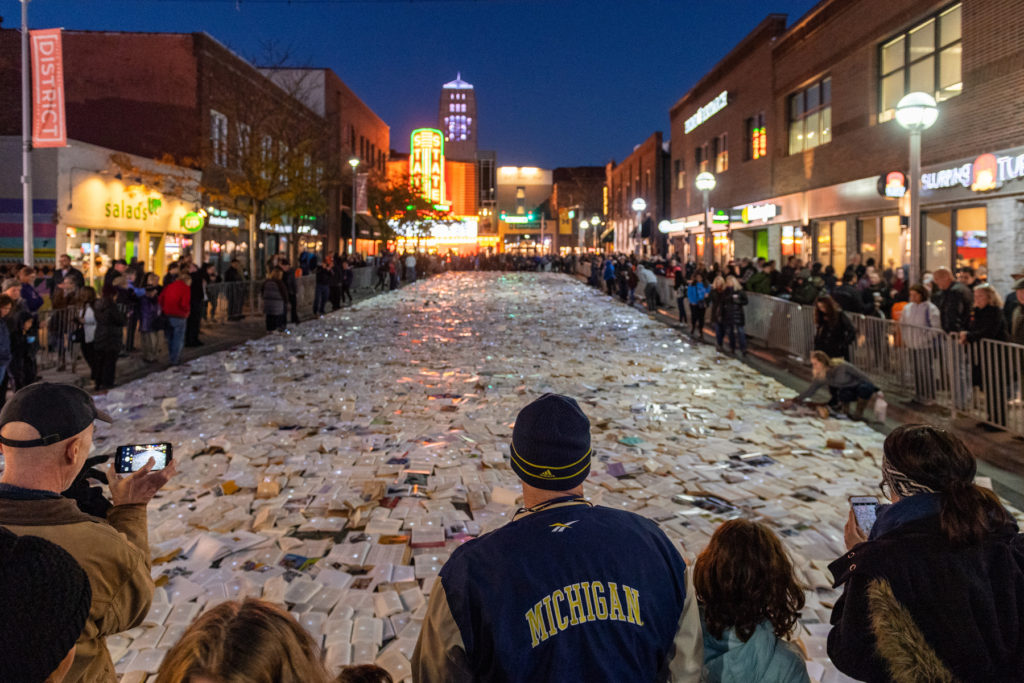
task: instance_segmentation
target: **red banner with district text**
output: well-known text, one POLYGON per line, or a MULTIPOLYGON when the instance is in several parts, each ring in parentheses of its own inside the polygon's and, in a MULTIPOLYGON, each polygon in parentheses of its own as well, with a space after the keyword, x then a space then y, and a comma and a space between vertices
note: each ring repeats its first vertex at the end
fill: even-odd
POLYGON ((32 112, 33 116, 32 143, 35 148, 67 146, 62 54, 61 29, 30 30, 32 77, 32 112))

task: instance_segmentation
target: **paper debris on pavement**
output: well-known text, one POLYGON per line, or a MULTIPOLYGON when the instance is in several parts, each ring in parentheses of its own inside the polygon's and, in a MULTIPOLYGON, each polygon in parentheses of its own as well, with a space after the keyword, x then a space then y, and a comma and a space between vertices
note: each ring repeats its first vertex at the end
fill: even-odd
POLYGON ((97 452, 110 452, 117 444, 171 440, 179 473, 149 506, 150 542, 158 593, 144 626, 107 640, 122 680, 143 681, 196 615, 224 600, 253 596, 284 604, 323 647, 332 672, 348 664, 377 662, 399 680, 410 680, 410 660, 433 579, 457 545, 508 523, 521 503, 520 483, 507 462, 513 422, 520 407, 547 391, 574 396, 593 423, 594 464, 584 492, 595 503, 634 511, 657 522, 692 562, 720 522, 737 516, 760 520, 776 530, 792 553, 808 596, 801 634, 816 676, 835 676, 822 647, 829 611, 838 596, 825 567, 842 552, 848 495, 877 492, 882 436, 863 423, 779 411, 772 406, 796 393, 706 346, 567 276, 543 273, 449 273, 364 302, 330 315, 119 387, 96 400, 116 421, 96 431, 97 452))

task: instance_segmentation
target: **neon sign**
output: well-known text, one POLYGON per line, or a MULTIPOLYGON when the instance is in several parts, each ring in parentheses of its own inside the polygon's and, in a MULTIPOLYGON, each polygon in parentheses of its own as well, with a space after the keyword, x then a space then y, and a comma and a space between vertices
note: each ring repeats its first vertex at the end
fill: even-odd
POLYGON ((766 131, 766 127, 762 126, 753 128, 751 134, 751 143, 752 157, 754 160, 765 157, 767 154, 766 131))
POLYGON ((727 106, 728 102, 728 91, 724 91, 711 101, 703 106, 695 113, 685 121, 684 130, 687 134, 709 119, 715 114, 727 106))
POLYGON ((193 233, 200 231, 204 226, 204 220, 203 216, 196 212, 192 211, 185 214, 180 220, 180 225, 186 232, 193 233))
POLYGON ((748 223, 759 220, 766 221, 779 215, 779 206, 775 204, 758 204, 742 208, 741 213, 741 219, 743 223, 748 223))
POLYGON ((950 189, 959 186, 977 192, 984 192, 997 189, 1007 182, 1018 180, 1024 177, 1024 153, 1013 155, 982 154, 973 161, 958 166, 921 174, 921 187, 926 190, 950 189))
POLYGON ((443 136, 440 130, 425 128, 414 130, 411 135, 410 175, 412 184, 420 189, 424 197, 435 204, 446 204, 444 180, 444 165, 443 136))
POLYGON ((878 183, 878 191, 883 196, 893 198, 899 198, 904 196, 907 190, 907 179, 904 173, 897 171, 892 171, 879 178, 878 183))

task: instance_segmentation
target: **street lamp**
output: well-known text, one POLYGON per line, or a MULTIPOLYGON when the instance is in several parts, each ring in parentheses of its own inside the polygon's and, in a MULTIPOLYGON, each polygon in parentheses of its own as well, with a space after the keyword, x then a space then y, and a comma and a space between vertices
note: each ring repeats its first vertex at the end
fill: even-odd
POLYGON ((590 227, 590 223, 585 219, 584 219, 579 222, 578 240, 578 247, 581 255, 583 251, 584 239, 584 234, 586 230, 590 227))
POLYGON ((703 198, 704 220, 704 256, 705 264, 710 268, 713 261, 713 252, 711 240, 711 234, 710 217, 708 196, 710 191, 714 189, 716 185, 716 177, 711 173, 706 171, 699 173, 695 180, 697 189, 702 192, 703 198))
POLYGON ((922 131, 932 126, 939 116, 936 102, 932 96, 923 92, 911 92, 903 97, 896 105, 895 116, 899 124, 910 133, 909 159, 910 211, 909 223, 911 251, 909 281, 913 284, 920 283, 921 247, 920 210, 921 140, 922 131))
POLYGON ((351 239, 348 251, 350 255, 354 253, 354 247, 356 240, 356 183, 357 177, 356 170, 361 161, 358 157, 353 156, 347 161, 352 168, 353 176, 353 186, 351 212, 351 239))
POLYGON ((598 237, 598 228, 602 222, 598 215, 594 215, 590 221, 591 226, 594 228, 592 241, 593 243, 593 248, 597 251, 598 243, 597 241, 598 237))
MULTIPOLYGON (((637 213, 637 232, 639 235, 642 228, 642 213, 647 207, 647 203, 643 198, 637 197, 631 202, 631 209, 637 213)), ((637 256, 640 256, 640 240, 638 240, 636 247, 637 256)))

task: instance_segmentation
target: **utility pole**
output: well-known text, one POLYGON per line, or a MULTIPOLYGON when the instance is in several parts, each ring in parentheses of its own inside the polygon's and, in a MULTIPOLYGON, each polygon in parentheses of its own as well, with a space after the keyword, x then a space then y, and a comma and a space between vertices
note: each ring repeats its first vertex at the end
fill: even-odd
POLYGON ((28 0, 21 0, 21 72, 22 106, 22 149, 23 171, 21 179, 23 190, 23 260, 26 266, 34 266, 34 214, 32 202, 31 137, 31 92, 28 17, 28 0))

